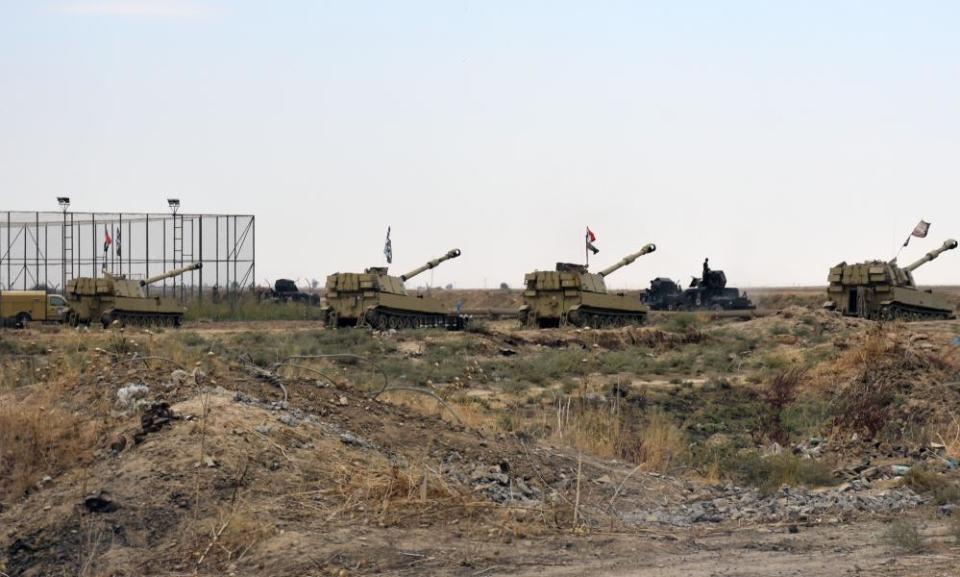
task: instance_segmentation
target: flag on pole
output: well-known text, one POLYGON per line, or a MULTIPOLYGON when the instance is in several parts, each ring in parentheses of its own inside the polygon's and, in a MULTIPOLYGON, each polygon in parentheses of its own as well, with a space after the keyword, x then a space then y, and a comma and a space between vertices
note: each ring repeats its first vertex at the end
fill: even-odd
POLYGON ((112 245, 113 241, 110 235, 107 227, 105 225, 104 234, 105 234, 104 239, 103 252, 106 254, 110 246, 112 245))
POLYGON ((121 256, 121 229, 119 226, 116 230, 115 238, 116 240, 116 256, 119 257, 121 256))
POLYGON ((904 242, 902 246, 907 247, 912 237, 924 238, 927 236, 931 223, 921 220, 916 226, 911 233, 904 242))
POLYGON ((385 244, 383 249, 384 255, 388 264, 391 264, 393 255, 392 250, 392 242, 390 236, 391 231, 391 227, 388 226, 388 230, 386 236, 385 244))
POLYGON ((586 248, 594 254, 597 254, 599 251, 592 243, 596 241, 596 236, 594 232, 587 226, 586 231, 585 240, 586 248))

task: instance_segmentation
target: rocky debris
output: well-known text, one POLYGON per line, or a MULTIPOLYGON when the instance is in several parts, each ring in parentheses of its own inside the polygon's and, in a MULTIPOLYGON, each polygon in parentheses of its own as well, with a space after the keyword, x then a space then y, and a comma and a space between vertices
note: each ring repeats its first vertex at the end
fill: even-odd
POLYGON ((542 497, 541 493, 536 487, 532 486, 523 478, 510 475, 509 464, 503 462, 498 465, 488 466, 476 466, 466 479, 463 479, 464 475, 458 474, 456 470, 451 470, 452 475, 462 482, 468 480, 473 486, 473 491, 485 493, 488 498, 495 502, 500 503, 519 501, 539 501, 542 497))
POLYGON ((137 383, 130 383, 117 390, 117 406, 122 409, 129 409, 134 407, 139 399, 143 399, 149 392, 149 387, 143 384, 137 383))
POLYGON ((190 373, 182 369, 177 369, 171 372, 170 377, 171 381, 174 386, 181 386, 186 384, 191 377, 190 373))
POLYGON ((649 511, 632 511, 621 516, 628 521, 643 521, 678 526, 688 526, 698 523, 720 523, 730 521, 763 522, 815 522, 828 517, 839 517, 859 513, 893 513, 916 507, 924 503, 925 499, 907 488, 902 487, 881 491, 869 491, 866 487, 846 484, 837 487, 816 490, 784 487, 774 494, 765 495, 755 488, 743 488, 730 485, 724 488, 722 495, 711 499, 694 501, 683 505, 660 508, 649 511))
POLYGON ((345 431, 344 433, 340 434, 340 440, 343 444, 365 448, 374 448, 374 446, 368 441, 354 434, 345 431))
POLYGON ((136 444, 143 442, 148 434, 158 432, 165 426, 180 418, 175 415, 167 402, 157 402, 150 405, 146 408, 141 416, 141 428, 133 437, 136 444))

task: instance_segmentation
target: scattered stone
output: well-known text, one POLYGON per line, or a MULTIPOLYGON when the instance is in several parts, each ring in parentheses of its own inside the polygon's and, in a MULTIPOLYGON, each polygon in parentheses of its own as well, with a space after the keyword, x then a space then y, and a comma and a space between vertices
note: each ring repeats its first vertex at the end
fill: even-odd
POLYGON ((131 383, 117 390, 117 406, 123 409, 128 409, 133 407, 138 399, 144 398, 149 392, 149 387, 143 384, 131 383))
POLYGON ((356 446, 364 448, 372 448, 372 444, 365 440, 349 432, 345 432, 340 435, 340 439, 342 443, 353 446, 356 446))
POLYGON ((296 417, 289 413, 284 413, 279 416, 278 419, 281 422, 291 427, 295 427, 299 425, 300 421, 296 417))
POLYGON ((170 376, 172 383, 176 386, 181 386, 187 383, 191 376, 187 371, 181 369, 177 369, 172 372, 170 376))

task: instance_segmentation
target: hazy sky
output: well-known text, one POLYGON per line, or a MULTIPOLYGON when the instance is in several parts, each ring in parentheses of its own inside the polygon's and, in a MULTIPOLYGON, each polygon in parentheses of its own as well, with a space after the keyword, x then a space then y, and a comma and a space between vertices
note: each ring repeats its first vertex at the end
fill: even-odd
MULTIPOLYGON (((960 230, 960 2, 941 2, 493 1, 380 2, 22 1, 0 0, 0 209, 56 209, 55 195, 70 195, 76 210, 164 212, 167 196, 180 196, 185 210, 257 214, 257 278, 308 278, 381 264, 384 230, 391 224, 397 274, 457 246, 464 256, 434 271, 433 283, 466 286, 520 285, 525 271, 583 259, 584 226, 598 234, 596 264, 604 266, 652 241, 659 250, 609 278, 613 287, 642 287, 654 276, 684 278, 697 273, 705 255, 737 285, 824 284, 828 268, 842 259, 889 258, 920 217, 933 221, 930 237, 913 241, 900 260, 914 259, 960 230)), ((960 283, 960 250, 916 273, 921 283, 960 283)))

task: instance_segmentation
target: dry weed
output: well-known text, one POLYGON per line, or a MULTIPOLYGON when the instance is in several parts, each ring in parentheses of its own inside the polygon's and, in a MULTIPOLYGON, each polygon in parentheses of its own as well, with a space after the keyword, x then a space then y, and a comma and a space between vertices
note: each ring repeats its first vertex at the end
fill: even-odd
POLYGON ((97 440, 97 432, 94 424, 58 407, 45 407, 25 402, 12 403, 8 400, 0 400, 0 499, 19 498, 46 475, 54 476, 89 459, 91 450, 97 440))

